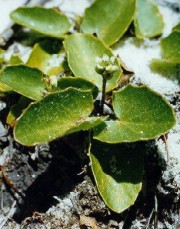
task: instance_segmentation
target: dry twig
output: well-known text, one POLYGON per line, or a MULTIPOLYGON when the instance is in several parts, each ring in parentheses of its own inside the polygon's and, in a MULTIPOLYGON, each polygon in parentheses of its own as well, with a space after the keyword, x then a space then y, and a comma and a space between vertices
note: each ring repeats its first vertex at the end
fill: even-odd
POLYGON ((12 189, 23 199, 26 197, 16 188, 11 180, 7 177, 6 172, 4 166, 0 166, 0 169, 2 173, 2 176, 3 180, 5 183, 7 185, 12 189))

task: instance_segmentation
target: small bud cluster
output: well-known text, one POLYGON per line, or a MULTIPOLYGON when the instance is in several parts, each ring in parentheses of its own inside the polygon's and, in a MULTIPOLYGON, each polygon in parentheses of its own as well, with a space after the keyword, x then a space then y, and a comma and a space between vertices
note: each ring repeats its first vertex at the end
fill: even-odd
POLYGON ((116 62, 115 63, 116 59, 114 56, 110 57, 108 55, 104 54, 102 58, 98 57, 96 57, 96 71, 97 73, 102 75, 106 80, 107 78, 107 80, 112 78, 113 74, 119 70, 119 68, 116 62))

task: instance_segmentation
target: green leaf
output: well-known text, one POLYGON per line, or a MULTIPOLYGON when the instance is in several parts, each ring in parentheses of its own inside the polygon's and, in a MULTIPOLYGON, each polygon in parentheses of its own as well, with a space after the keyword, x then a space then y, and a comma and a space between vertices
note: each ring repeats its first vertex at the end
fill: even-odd
POLYGON ((12 127, 14 126, 17 119, 21 114, 24 109, 28 107, 27 106, 31 103, 29 102, 33 101, 23 96, 22 95, 18 103, 12 106, 9 112, 7 117, 6 122, 8 124, 12 127))
POLYGON ((0 63, 6 62, 5 61, 4 56, 5 52, 6 51, 0 48, 0 63))
POLYGON ((20 57, 21 56, 14 54, 16 55, 12 55, 9 61, 9 64, 12 65, 18 65, 23 64, 23 62, 20 57))
MULTIPOLYGON (((0 92, 4 92, 7 93, 5 92, 9 93, 10 92, 11 93, 12 92, 12 88, 11 88, 5 84, 0 81, 0 92)), ((1 75, 3 73, 0 73, 0 77, 1 75)), ((1 80, 1 79, 0 78, 0 80, 1 80)))
MULTIPOLYGON (((96 57, 102 57, 104 53, 105 54, 109 55, 107 56, 112 56, 113 54, 109 48, 105 46, 105 45, 102 41, 95 37, 91 35, 83 34, 74 34, 66 38, 64 42, 64 46, 67 53, 68 62, 71 69, 75 76, 79 76, 91 82, 96 85, 99 89, 100 90, 102 90, 102 76, 98 74, 95 70, 96 62, 96 57)), ((112 79, 107 81, 107 87, 106 92, 110 91, 117 87, 122 74, 122 71, 120 67, 118 61, 117 65, 119 66, 120 70, 115 73, 112 78, 112 79)))
POLYGON ((161 39, 161 53, 163 58, 168 61, 173 62, 180 62, 180 33, 178 32, 172 32, 168 37, 161 39))
POLYGON ((106 118, 107 117, 87 117, 86 119, 82 119, 77 122, 78 126, 77 124, 77 127, 71 129, 65 134, 69 134, 81 131, 85 131, 95 127, 103 123, 106 118))
POLYGON ((99 37, 109 46, 113 44, 119 40, 126 31, 131 23, 133 19, 135 10, 135 0, 115 0, 111 1, 103 0, 96 0, 90 7, 86 9, 83 21, 81 27, 84 33, 92 34, 96 33, 98 37, 99 37))
POLYGON ((67 134, 73 129, 76 128, 89 116, 93 109, 93 101, 92 96, 90 91, 82 91, 72 88, 59 92, 57 92, 47 95, 43 100, 31 104, 28 109, 27 108, 18 121, 14 129, 14 133, 15 139, 19 142, 24 145, 34 145, 51 141, 57 138, 62 137, 67 134))
POLYGON ((92 83, 91 82, 84 79, 80 77, 62 77, 58 80, 58 84, 57 88, 60 90, 63 90, 69 87, 78 88, 78 89, 87 90, 89 89, 92 90, 93 97, 96 98, 98 94, 98 88, 92 83))
POLYGON ((160 35, 163 31, 164 25, 162 16, 159 12, 158 7, 150 0, 136 0, 136 16, 134 21, 135 31, 136 36, 140 38, 148 37, 152 37, 160 35))
POLYGON ((162 75, 163 76, 173 80, 178 80, 179 84, 180 82, 180 61, 179 63, 171 62, 165 61, 167 60, 152 59, 151 64, 150 62, 150 67, 153 72, 157 72, 157 73, 162 75))
POLYGON ((13 11, 10 15, 11 19, 16 23, 36 31, 45 35, 53 37, 60 38, 64 37, 64 33, 66 33, 69 29, 71 25, 67 17, 56 9, 44 8, 37 6, 35 7, 21 7, 13 11))
POLYGON ((48 76, 55 75, 56 75, 68 69, 67 62, 66 64, 65 57, 65 53, 64 53, 58 49, 55 53, 52 54, 48 52, 48 48, 53 45, 53 43, 49 41, 48 43, 47 41, 39 44, 35 44, 28 60, 27 63, 28 66, 35 67, 42 71, 45 74, 50 75, 48 76))
POLYGON ((118 213, 120 213, 131 206, 135 201, 141 189, 142 184, 143 166, 143 154, 141 149, 132 149, 122 144, 118 144, 114 145, 93 141, 90 150, 90 156, 92 169, 98 189, 104 201, 110 209, 118 213))
POLYGON ((14 66, 8 66, 4 68, 0 75, 0 82, 6 85, 14 91, 29 98, 34 100, 38 100, 42 99, 46 90, 46 89, 42 81, 42 78, 43 74, 38 69, 32 68, 22 65, 18 65, 14 66))
POLYGON ((114 110, 117 120, 113 121, 106 121, 106 126, 105 124, 98 126, 95 130, 95 134, 94 138, 104 142, 112 143, 129 142, 133 142, 141 140, 146 140, 153 139, 159 136, 164 134, 176 124, 175 116, 172 108, 162 97, 162 96, 151 90, 145 86, 135 87, 131 85, 127 85, 123 90, 119 91, 113 93, 113 104, 114 110))
POLYGON ((173 31, 180 32, 180 23, 176 25, 173 29, 173 31))

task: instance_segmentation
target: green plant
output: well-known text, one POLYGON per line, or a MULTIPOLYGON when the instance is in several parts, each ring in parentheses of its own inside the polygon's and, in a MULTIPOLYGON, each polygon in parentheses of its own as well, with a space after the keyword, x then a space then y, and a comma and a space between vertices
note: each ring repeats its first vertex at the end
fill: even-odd
MULTIPOLYGON (((14 127, 13 131, 15 140, 21 144, 28 146, 33 146, 53 140, 80 131, 89 131, 89 155, 92 169, 100 194, 107 205, 113 210, 119 213, 123 211, 133 204, 141 190, 143 170, 143 153, 130 151, 121 144, 152 139, 167 133, 175 123, 175 116, 173 110, 163 97, 146 86, 135 87, 128 83, 122 90, 119 86, 124 74, 120 60, 114 56, 109 46, 115 43, 126 31, 135 17, 134 23, 137 36, 142 37, 158 35, 162 31, 163 23, 158 16, 158 30, 156 26, 156 19, 151 23, 152 34, 143 32, 147 26, 143 22, 147 22, 148 18, 143 19, 140 12, 141 6, 140 1, 128 0, 121 0, 111 1, 97 0, 86 12, 81 27, 83 33, 66 34, 71 25, 67 17, 56 10, 37 7, 29 8, 23 7, 12 12, 11 17, 15 22, 52 38, 45 38, 35 45, 28 61, 24 64, 5 66, 0 74, 1 90, 5 93, 15 92, 21 95, 20 102, 12 107, 7 118, 7 123, 14 127), (112 107, 110 116, 103 110, 107 94, 111 99, 108 105, 112 107), (93 107, 99 92, 103 92, 100 107, 93 107), (98 19, 102 16, 99 8, 104 12, 102 21, 98 19), (109 14, 109 8, 113 9, 114 14, 109 14), (62 48, 59 38, 64 40, 62 48), (59 73, 64 73, 65 77, 59 77, 59 73), (86 33, 96 33, 97 37, 86 33), (136 11, 136 3, 139 7, 136 11)), ((158 12, 157 7, 147 0, 146 5, 150 4, 148 17, 158 12)))
POLYGON ((180 45, 180 28, 179 30, 180 24, 178 24, 178 25, 174 27, 171 33, 168 37, 162 38, 160 43, 161 53, 162 59, 153 59, 150 64, 151 69, 155 72, 157 72, 163 76, 165 76, 165 77, 178 80, 179 83, 180 81, 180 73, 179 75, 180 69, 180 53, 179 49, 180 45))

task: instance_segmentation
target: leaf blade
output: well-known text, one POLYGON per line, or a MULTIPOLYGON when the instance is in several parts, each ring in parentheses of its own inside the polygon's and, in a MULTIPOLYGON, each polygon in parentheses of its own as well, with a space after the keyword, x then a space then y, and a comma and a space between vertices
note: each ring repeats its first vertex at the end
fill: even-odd
POLYGON ((96 0, 90 7, 86 9, 83 21, 81 27, 83 31, 83 32, 87 33, 92 34, 96 33, 98 37, 99 37, 109 46, 110 46, 119 40, 128 28, 133 19, 134 14, 135 10, 135 1, 133 0, 116 0, 112 1, 100 0, 96 0))
POLYGON ((58 84, 57 86, 58 90, 63 90, 69 87, 80 88, 78 89, 85 90, 92 90, 93 97, 96 98, 98 94, 98 88, 92 83, 91 82, 84 79, 80 77, 62 77, 58 80, 58 84))
POLYGON ((123 145, 119 144, 115 145, 103 143, 97 141, 93 141, 89 150, 91 165, 94 177, 99 191, 104 201, 110 209, 118 213, 120 213, 131 206, 135 201, 141 189, 142 184, 143 166, 143 153, 139 150, 135 150, 131 151, 123 145))
POLYGON ((161 44, 160 42, 161 48, 161 54, 163 58, 164 59, 171 62, 180 62, 180 33, 175 31, 176 32, 172 32, 169 36, 162 39, 161 40, 161 44))
POLYGON ((57 49, 55 53, 50 54, 46 49, 47 46, 53 46, 53 43, 49 42, 43 43, 36 43, 33 48, 29 58, 26 64, 28 66, 37 68, 40 70, 45 74, 46 74, 50 76, 58 74, 68 69, 67 65, 65 62, 65 53, 61 52, 58 50, 57 49))
MULTIPOLYGON (((95 70, 96 62, 96 58, 97 56, 102 57, 105 53, 109 56, 113 55, 110 49, 107 47, 105 45, 101 40, 90 35, 84 34, 74 34, 66 38, 64 42, 64 46, 66 51, 69 65, 71 69, 75 76, 78 76, 83 78, 95 84, 99 89, 100 90, 102 90, 102 76, 98 74, 95 70)), ((112 79, 108 80, 107 85, 107 92, 112 90, 119 85, 118 84, 118 83, 122 74, 122 70, 119 65, 119 63, 116 64, 119 66, 119 71, 116 72, 112 78, 112 79)))
POLYGON ((46 90, 46 88, 42 81, 42 76, 43 76, 42 72, 35 68, 31 68, 24 65, 18 65, 14 66, 8 66, 4 68, 0 75, 0 81, 18 93, 22 94, 22 95, 34 100, 38 100, 42 99, 46 90))
POLYGON ((66 16, 55 9, 49 9, 38 6, 34 7, 20 7, 12 12, 10 15, 11 19, 16 23, 23 26, 27 27, 40 33, 50 36, 58 38, 60 38, 64 37, 63 33, 66 33, 69 29, 71 25, 66 16))
POLYGON ((175 125, 176 121, 174 112, 172 108, 162 97, 162 96, 154 92, 145 86, 135 87, 129 84, 127 87, 120 91, 114 92, 113 97, 113 104, 114 110, 117 120, 113 121, 105 121, 106 125, 102 125, 98 126, 94 129, 94 138, 100 141, 104 142, 113 143, 113 144, 123 142, 133 142, 141 140, 146 140, 153 139, 165 133, 175 125))
POLYGON ((92 96, 90 91, 82 91, 72 88, 59 92, 51 93, 42 100, 38 102, 32 103, 24 112, 18 120, 14 129, 14 135, 16 140, 22 144, 27 145, 34 145, 47 142, 63 136, 67 134, 70 130, 78 126, 80 121, 85 120, 90 114, 93 108, 93 103, 92 96))
POLYGON ((167 61, 162 59, 152 59, 151 64, 150 62, 150 67, 153 72, 156 72, 164 77, 165 77, 172 80, 178 80, 179 84, 180 82, 180 61, 179 63, 167 61))
POLYGON ((134 22, 136 36, 140 38, 148 37, 152 37, 160 35, 163 31, 164 25, 163 20, 161 14, 160 14, 157 6, 149 0, 137 0, 136 3, 137 6, 135 7, 137 8, 136 12, 136 16, 134 22))

